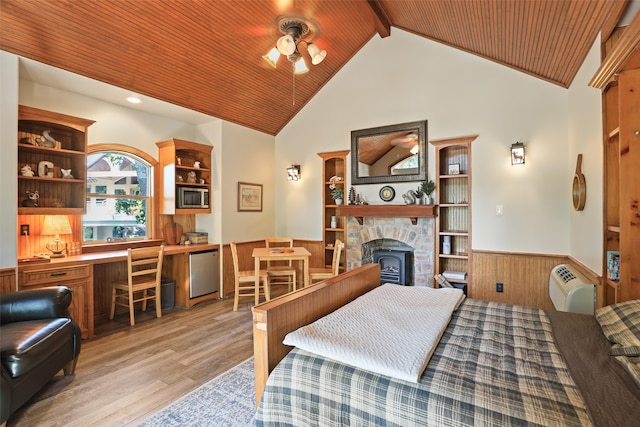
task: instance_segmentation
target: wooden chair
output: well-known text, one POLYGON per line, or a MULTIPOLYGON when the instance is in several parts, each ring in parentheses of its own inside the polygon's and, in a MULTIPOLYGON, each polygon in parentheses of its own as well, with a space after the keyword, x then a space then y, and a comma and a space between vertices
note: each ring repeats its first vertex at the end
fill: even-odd
MULTIPOLYGON (((290 259, 286 265, 276 265, 271 261, 267 261, 267 274, 269 274, 270 284, 287 284, 290 292, 296 289, 296 278, 297 274, 296 269, 292 264, 290 259), (274 278, 280 278, 279 280, 273 281, 274 278), (283 277, 287 280, 282 280, 283 277)), ((264 240, 267 248, 281 247, 292 248, 293 246, 293 238, 268 238, 264 240)))
MULTIPOLYGON (((257 305, 259 301, 259 297, 261 293, 259 287, 256 290, 255 281, 255 270, 239 270, 239 265, 236 242, 231 242, 230 245, 233 259, 235 283, 234 304, 233 311, 237 311, 239 299, 241 297, 248 297, 250 296, 255 298, 255 304, 257 305), (241 286, 241 284, 245 284, 245 286, 241 286)), ((263 287, 263 293, 266 300, 269 301, 271 296, 269 295, 270 285, 269 278, 266 271, 261 269, 259 273, 260 277, 259 283, 261 283, 263 287)))
POLYGON ((148 300, 155 300, 156 314, 158 318, 162 316, 161 309, 161 276, 164 250, 164 246, 154 246, 127 250, 127 280, 114 283, 112 287, 112 301, 110 315, 110 319, 114 318, 116 305, 129 308, 130 324, 132 327, 135 323, 134 313, 135 303, 142 302, 142 310, 146 311, 148 300))
POLYGON ((332 264, 331 268, 309 268, 310 283, 311 283, 333 277, 339 274, 340 256, 342 251, 343 245, 342 240, 336 239, 334 246, 334 251, 332 260, 332 264))

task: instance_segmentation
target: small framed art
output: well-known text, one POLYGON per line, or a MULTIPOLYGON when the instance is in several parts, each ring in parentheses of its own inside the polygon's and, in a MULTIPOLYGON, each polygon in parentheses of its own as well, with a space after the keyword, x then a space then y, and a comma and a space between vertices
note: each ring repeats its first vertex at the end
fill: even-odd
POLYGON ((262 212, 262 192, 263 186, 260 184, 255 184, 242 182, 238 182, 238 211, 262 212))
POLYGON ((456 163, 454 164, 449 164, 448 167, 448 175, 456 175, 460 174, 460 164, 456 163))

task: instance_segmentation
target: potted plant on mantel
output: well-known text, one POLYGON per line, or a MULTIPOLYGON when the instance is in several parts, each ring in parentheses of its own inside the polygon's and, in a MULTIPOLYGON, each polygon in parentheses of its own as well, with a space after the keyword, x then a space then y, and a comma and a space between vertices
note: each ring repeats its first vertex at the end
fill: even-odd
POLYGON ((334 200, 336 205, 341 205, 343 201, 344 197, 344 190, 341 188, 337 188, 333 190, 332 189, 331 195, 334 200))
POLYGON ((421 189, 425 195, 425 199, 424 204, 432 204, 433 202, 431 195, 435 189, 436 186, 434 181, 433 181, 428 178, 421 184, 421 189))

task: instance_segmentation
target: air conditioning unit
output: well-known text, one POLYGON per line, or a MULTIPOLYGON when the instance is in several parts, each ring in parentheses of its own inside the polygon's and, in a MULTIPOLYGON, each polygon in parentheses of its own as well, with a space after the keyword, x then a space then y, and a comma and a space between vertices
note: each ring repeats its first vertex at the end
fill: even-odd
POLYGON ((549 290, 551 299, 555 307, 559 311, 564 311, 594 315, 595 299, 595 285, 590 283, 573 268, 569 265, 561 264, 552 269, 549 281, 549 290))

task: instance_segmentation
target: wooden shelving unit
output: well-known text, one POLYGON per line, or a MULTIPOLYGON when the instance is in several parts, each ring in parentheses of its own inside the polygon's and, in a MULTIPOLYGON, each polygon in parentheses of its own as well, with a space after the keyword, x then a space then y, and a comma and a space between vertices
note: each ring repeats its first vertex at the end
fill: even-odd
POLYGON ((436 157, 436 194, 439 211, 436 223, 436 230, 437 242, 435 250, 435 273, 442 273, 447 270, 466 273, 466 279, 455 280, 447 279, 452 283, 469 286, 472 282, 471 220, 471 144, 478 136, 474 136, 429 141, 435 147, 436 157), (448 173, 450 164, 458 164, 460 173, 454 175, 448 173), (443 247, 446 238, 450 240, 450 253, 444 253, 443 247))
POLYGON ((640 229, 638 222, 640 215, 640 207, 637 203, 640 199, 640 167, 640 106, 637 95, 640 90, 640 14, 638 12, 628 26, 623 28, 617 28, 603 45, 605 59, 589 85, 602 89, 603 121, 603 249, 602 253, 603 271, 602 285, 598 293, 598 307, 624 301, 640 298, 640 229), (613 251, 619 252, 619 280, 612 280, 608 268, 608 254, 613 251))
POLYGON ((156 170, 156 189, 155 193, 158 197, 158 204, 159 214, 167 215, 211 213, 211 198, 207 208, 179 208, 177 204, 180 187, 203 188, 209 190, 209 198, 211 194, 211 154, 213 146, 173 138, 155 143, 159 148, 159 164, 156 170), (196 183, 187 182, 188 174, 193 171, 196 175, 196 183), (194 162, 199 162, 199 167, 194 167, 194 162), (199 182, 204 179, 204 183, 199 182))
MULTIPOLYGON (((340 214, 339 210, 340 206, 336 205, 331 195, 332 191, 329 186, 333 183, 329 179, 334 176, 340 176, 342 180, 333 182, 337 188, 343 188, 345 195, 344 203, 346 203, 346 171, 347 169, 346 160, 349 150, 319 153, 318 154, 323 160, 322 176, 322 198, 323 213, 322 222, 322 230, 324 253, 324 266, 330 267, 333 259, 334 243, 337 239, 341 240, 346 245, 346 238, 347 232, 346 217, 340 214), (331 217, 336 216, 337 227, 331 227, 331 217)), ((344 249, 341 254, 340 267, 342 271, 346 265, 346 252, 344 249)))
POLYGON ((87 129, 94 121, 20 105, 18 117, 18 170, 29 164, 34 176, 18 175, 18 215, 43 215, 84 214, 86 205, 86 163, 87 129), (25 206, 28 193, 35 193, 39 195, 38 206, 25 206), (61 169, 70 170, 73 178, 64 178, 61 169), (45 139, 45 134, 54 139, 55 143, 45 139))

